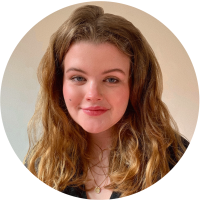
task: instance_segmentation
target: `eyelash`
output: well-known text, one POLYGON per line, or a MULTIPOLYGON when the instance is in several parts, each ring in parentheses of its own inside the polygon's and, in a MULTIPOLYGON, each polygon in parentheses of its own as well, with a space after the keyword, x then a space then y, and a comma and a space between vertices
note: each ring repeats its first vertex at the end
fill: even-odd
POLYGON ((86 80, 86 79, 80 76, 74 76, 76 77, 72 77, 71 80, 75 82, 82 82, 86 80), (81 78, 82 80, 81 81, 76 79, 81 78), (84 79, 84 80, 83 81, 83 79, 84 79))
POLYGON ((119 80, 115 78, 110 77, 112 78, 107 78, 103 81, 110 80, 108 79, 113 80, 114 80, 114 82, 110 82, 108 83, 115 84, 119 82, 119 80))
MULTIPOLYGON (((82 82, 86 81, 86 79, 80 76, 75 76, 70 79, 74 82, 82 82)), ((107 80, 112 80, 112 82, 108 82, 108 83, 113 84, 115 84, 119 82, 119 80, 115 78, 111 77, 110 78, 106 78, 106 79, 102 81, 107 82, 107 80)))

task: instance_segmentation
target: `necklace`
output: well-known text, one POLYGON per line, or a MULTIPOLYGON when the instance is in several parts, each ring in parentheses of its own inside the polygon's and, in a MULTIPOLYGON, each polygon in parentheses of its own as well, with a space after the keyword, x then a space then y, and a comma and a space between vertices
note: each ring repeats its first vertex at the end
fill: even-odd
MULTIPOLYGON (((98 166, 99 162, 98 163, 94 165, 94 164, 91 163, 92 167, 91 165, 90 168, 94 167, 94 166, 102 169, 103 173, 104 174, 100 174, 96 172, 93 170, 94 173, 98 175, 105 175, 106 177, 105 171, 104 173, 104 168, 109 168, 109 166, 104 167, 101 165, 102 166, 98 166)), ((91 170, 90 169, 90 171, 91 171, 91 170)))
POLYGON ((96 185, 95 189, 94 190, 98 195, 101 191, 101 187, 100 187, 103 182, 107 179, 108 175, 107 176, 105 175, 106 176, 102 183, 99 185, 97 184, 92 172, 90 168, 89 166, 89 169, 93 178, 96 185))
MULTIPOLYGON (((89 165, 88 167, 90 171, 96 185, 96 188, 95 186, 94 190, 98 195, 101 191, 101 187, 100 187, 105 181, 108 177, 108 174, 107 177, 104 171, 104 168, 108 168, 106 167, 102 167, 102 163, 100 167, 97 165, 102 162, 103 156, 103 152, 108 149, 103 149, 102 151, 101 147, 100 147, 95 143, 94 143, 101 151, 100 155, 99 156, 99 162, 95 164, 90 163, 93 165, 90 167, 89 165), (92 166, 93 167, 95 166, 101 168, 104 174, 105 178, 101 183, 100 185, 97 184, 91 169, 92 166)), ((102 174, 99 174, 95 172, 96 174, 100 175, 102 174)))

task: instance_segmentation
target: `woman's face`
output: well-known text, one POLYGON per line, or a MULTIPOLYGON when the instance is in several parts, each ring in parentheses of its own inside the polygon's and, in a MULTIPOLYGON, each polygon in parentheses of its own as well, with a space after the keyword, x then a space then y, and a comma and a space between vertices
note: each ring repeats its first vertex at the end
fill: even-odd
POLYGON ((130 60, 128 56, 123 53, 115 46, 109 43, 96 44, 89 42, 79 42, 71 45, 71 46, 64 59, 63 93, 66 105, 70 115, 84 130, 90 133, 99 133, 107 130, 111 128, 121 119, 125 112, 129 101, 129 76, 130 60))

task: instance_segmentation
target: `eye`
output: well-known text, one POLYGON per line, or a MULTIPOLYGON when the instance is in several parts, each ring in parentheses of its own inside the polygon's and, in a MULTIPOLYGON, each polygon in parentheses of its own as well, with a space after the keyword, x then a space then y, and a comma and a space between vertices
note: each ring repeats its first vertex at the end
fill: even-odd
POLYGON ((113 84, 120 82, 119 81, 119 80, 115 78, 108 78, 103 81, 113 84))
POLYGON ((77 82, 82 82, 86 81, 86 79, 80 76, 75 76, 71 78, 72 81, 77 82))

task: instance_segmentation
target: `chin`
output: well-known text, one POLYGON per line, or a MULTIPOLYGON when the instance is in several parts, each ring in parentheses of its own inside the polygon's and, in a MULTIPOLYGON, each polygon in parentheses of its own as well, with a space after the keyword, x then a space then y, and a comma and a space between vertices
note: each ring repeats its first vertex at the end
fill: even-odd
POLYGON ((82 127, 85 131, 89 133, 94 134, 100 133, 108 129, 104 128, 106 129, 104 129, 97 127, 99 128, 91 127, 82 127))

